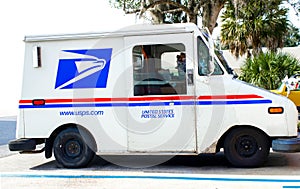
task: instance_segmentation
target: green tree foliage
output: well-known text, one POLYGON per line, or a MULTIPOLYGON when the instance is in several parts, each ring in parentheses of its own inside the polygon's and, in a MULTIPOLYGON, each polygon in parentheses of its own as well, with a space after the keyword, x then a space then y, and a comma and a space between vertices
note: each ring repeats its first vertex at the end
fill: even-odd
POLYGON ((274 89, 278 88, 282 80, 286 75, 290 76, 300 72, 300 65, 299 61, 295 58, 287 54, 271 52, 266 53, 262 53, 255 57, 246 59, 244 66, 241 69, 241 74, 239 78, 242 80, 262 88, 269 89, 274 89))
POLYGON ((286 0, 287 3, 291 5, 291 6, 294 10, 296 16, 300 17, 300 0, 286 0))
POLYGON ((217 24, 217 19, 220 12, 224 5, 227 0, 110 0, 111 5, 117 8, 122 8, 124 12, 128 14, 133 13, 139 14, 141 16, 145 16, 146 12, 150 14, 150 19, 153 23, 157 24, 164 23, 173 23, 192 22, 197 24, 197 20, 198 16, 202 16, 202 22, 203 26, 208 27, 211 33, 217 24))
POLYGON ((284 47, 294 47, 300 45, 300 33, 299 28, 297 28, 294 26, 290 25, 286 36, 284 38, 284 47))
POLYGON ((225 11, 222 17, 223 24, 221 30, 221 41, 223 45, 228 45, 231 52, 237 57, 241 56, 248 52, 248 49, 253 48, 253 54, 256 55, 260 53, 263 46, 265 46, 272 51, 276 51, 278 47, 283 47, 283 39, 288 29, 287 9, 281 7, 282 0, 271 0, 265 1, 249 0, 247 1, 235 0, 234 3, 231 1, 227 2, 225 11))

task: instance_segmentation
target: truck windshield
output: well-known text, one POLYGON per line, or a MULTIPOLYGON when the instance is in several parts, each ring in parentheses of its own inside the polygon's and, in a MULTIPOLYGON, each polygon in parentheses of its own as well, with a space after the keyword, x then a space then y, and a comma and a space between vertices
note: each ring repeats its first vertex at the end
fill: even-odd
MULTIPOLYGON (((217 50, 215 50, 215 56, 216 54, 215 61, 215 65, 216 63, 216 58, 218 59, 225 69, 226 69, 227 73, 232 75, 237 76, 235 72, 233 70, 228 64, 221 51, 217 50)), ((209 39, 209 35, 208 35, 206 30, 202 29, 204 30, 201 30, 202 33, 205 38, 206 41, 210 40, 209 39)), ((199 44, 199 40, 198 38, 198 42, 199 44)))
POLYGON ((200 76, 213 75, 223 75, 224 73, 224 72, 216 60, 216 56, 214 59, 214 65, 215 69, 214 69, 213 73, 209 73, 209 68, 208 68, 210 56, 208 47, 206 45, 204 42, 201 37, 198 37, 197 43, 198 51, 198 72, 200 76))

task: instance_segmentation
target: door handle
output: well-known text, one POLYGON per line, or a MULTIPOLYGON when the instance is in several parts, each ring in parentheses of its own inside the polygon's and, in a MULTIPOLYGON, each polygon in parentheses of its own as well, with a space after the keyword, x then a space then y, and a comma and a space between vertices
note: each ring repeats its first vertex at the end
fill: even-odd
POLYGON ((188 69, 187 72, 188 72, 187 77, 188 75, 188 85, 193 85, 194 83, 194 75, 193 77, 194 73, 193 75, 193 69, 188 69))

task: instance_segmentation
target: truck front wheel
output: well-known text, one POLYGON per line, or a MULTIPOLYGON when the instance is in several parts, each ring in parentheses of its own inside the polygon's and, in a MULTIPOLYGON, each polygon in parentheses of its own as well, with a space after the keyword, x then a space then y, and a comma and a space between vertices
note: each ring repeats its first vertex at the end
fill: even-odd
POLYGON ((82 136, 83 136, 87 134, 81 133, 86 131, 80 131, 76 128, 67 128, 59 133, 55 139, 53 144, 54 154, 54 155, 56 159, 58 167, 75 168, 86 167, 91 161, 93 158, 95 154, 90 147, 86 142, 82 136))
POLYGON ((224 144, 224 152, 227 159, 231 164, 237 167, 258 167, 263 165, 266 161, 268 157, 270 149, 270 143, 268 137, 262 132, 258 130, 249 128, 237 128, 229 132, 225 139, 224 144))

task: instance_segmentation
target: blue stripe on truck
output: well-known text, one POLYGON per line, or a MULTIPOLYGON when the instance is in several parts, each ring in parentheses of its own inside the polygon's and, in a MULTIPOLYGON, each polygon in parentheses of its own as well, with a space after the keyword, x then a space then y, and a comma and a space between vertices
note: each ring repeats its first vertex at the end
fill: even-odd
POLYGON ((272 100, 265 99, 262 99, 258 100, 244 100, 222 101, 215 101, 217 100, 209 101, 177 101, 171 102, 173 101, 163 102, 158 101, 144 102, 124 102, 102 103, 85 103, 79 104, 81 103, 65 104, 46 104, 42 106, 28 105, 19 105, 20 110, 21 109, 38 108, 61 108, 82 107, 137 107, 144 106, 148 107, 153 106, 168 106, 172 105, 176 106, 203 105, 203 106, 208 105, 237 105, 258 104, 267 104, 272 103, 272 100))

